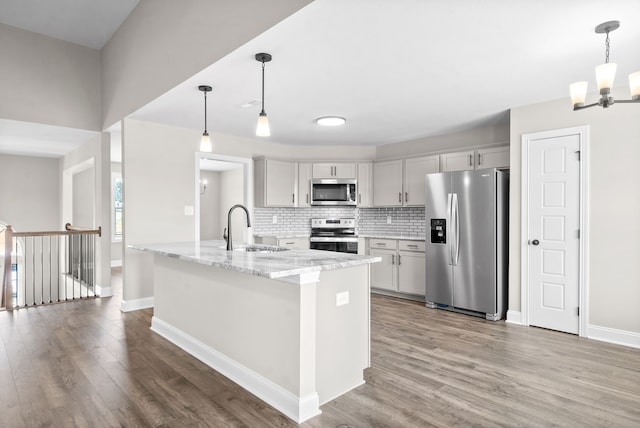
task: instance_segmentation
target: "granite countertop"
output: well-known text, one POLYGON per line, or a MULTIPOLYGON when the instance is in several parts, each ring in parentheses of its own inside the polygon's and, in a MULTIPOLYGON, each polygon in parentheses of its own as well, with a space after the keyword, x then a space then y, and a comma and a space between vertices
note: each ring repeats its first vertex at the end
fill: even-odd
MULTIPOLYGON (((325 270, 331 270, 381 261, 381 257, 366 255, 359 255, 326 251, 292 249, 281 251, 265 252, 227 251, 225 241, 218 240, 214 241, 206 241, 140 245, 136 244, 129 245, 129 248, 200 264, 236 271, 243 273, 274 279, 283 278, 295 275, 325 270)), ((247 246, 239 243, 233 245, 238 250, 247 246)), ((267 249, 277 248, 264 245, 252 245, 267 249)))
POLYGON ((416 241, 425 241, 425 236, 413 235, 391 234, 382 234, 374 233, 376 234, 366 233, 360 233, 357 237, 364 238, 387 239, 407 240, 416 241))

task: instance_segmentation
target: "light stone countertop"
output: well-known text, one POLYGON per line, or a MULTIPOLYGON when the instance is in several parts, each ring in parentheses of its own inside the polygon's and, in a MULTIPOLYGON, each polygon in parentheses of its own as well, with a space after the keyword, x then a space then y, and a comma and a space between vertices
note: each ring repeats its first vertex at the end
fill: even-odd
POLYGON ((389 239, 403 240, 418 241, 425 241, 425 236, 413 235, 389 234, 372 234, 368 233, 362 234, 358 234, 358 238, 389 239))
MULTIPOLYGON (((227 251, 225 241, 217 240, 213 241, 185 242, 157 244, 129 245, 129 248, 199 264, 207 265, 271 279, 275 279, 324 270, 337 269, 382 261, 380 257, 367 255, 359 255, 327 251, 291 249, 282 251, 266 252, 247 252, 238 250, 246 246, 240 243, 234 243, 235 251, 227 251)), ((275 248, 264 245, 254 245, 254 247, 275 248)))

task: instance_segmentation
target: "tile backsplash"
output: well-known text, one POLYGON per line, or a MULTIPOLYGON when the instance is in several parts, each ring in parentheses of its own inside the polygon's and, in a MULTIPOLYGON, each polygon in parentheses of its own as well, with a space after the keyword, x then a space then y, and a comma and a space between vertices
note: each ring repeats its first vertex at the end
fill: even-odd
POLYGON ((355 218, 358 226, 357 234, 368 235, 390 235, 425 236, 425 207, 369 208, 331 207, 313 207, 311 208, 255 208, 253 221, 254 233, 261 235, 288 236, 310 235, 310 219, 315 218, 355 218), (276 223, 272 223, 275 215, 276 223), (392 223, 387 223, 389 217, 392 223))

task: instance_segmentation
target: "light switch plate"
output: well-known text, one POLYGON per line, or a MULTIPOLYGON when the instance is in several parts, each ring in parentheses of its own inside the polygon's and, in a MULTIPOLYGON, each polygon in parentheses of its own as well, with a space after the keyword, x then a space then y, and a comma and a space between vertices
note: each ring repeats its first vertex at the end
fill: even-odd
POLYGON ((194 214, 194 207, 192 206, 184 206, 184 215, 187 216, 193 216, 194 214))
POLYGON ((387 216, 387 224, 391 224, 392 222, 392 218, 391 216, 387 216))
POLYGON ((345 292, 341 292, 336 294, 336 306, 340 306, 345 305, 349 303, 349 293, 350 292, 346 291, 345 292))
POLYGON ((277 215, 273 215, 272 218, 272 224, 277 224, 277 215))

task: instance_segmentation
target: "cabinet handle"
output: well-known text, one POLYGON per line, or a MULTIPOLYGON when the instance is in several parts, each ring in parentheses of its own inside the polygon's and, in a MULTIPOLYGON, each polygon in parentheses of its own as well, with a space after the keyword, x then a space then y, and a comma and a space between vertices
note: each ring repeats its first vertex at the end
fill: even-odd
POLYGON ((296 242, 286 242, 283 244, 288 245, 292 245, 296 242))
POLYGON ((399 203, 402 203, 402 193, 400 192, 398 193, 399 197, 399 203))
POLYGON ((307 192, 306 197, 306 203, 309 204, 309 195, 307 192))
POLYGON ((471 153, 469 156, 469 166, 473 166, 473 156, 471 153))
POLYGON ((478 153, 478 165, 481 165, 482 163, 482 157, 481 159, 482 154, 480 153, 478 153))
POLYGON ((386 243, 376 243, 377 246, 386 246, 386 243))
POLYGON ((292 203, 295 203, 295 193, 292 193, 292 203))
POLYGON ((417 245, 413 244, 408 244, 408 247, 415 248, 417 248, 417 245))
POLYGON ((401 265, 401 257, 402 256, 398 255, 398 266, 401 265))
POLYGON ((408 202, 408 192, 405 192, 405 202, 408 202))
POLYGON ((392 265, 396 264, 395 263, 395 255, 392 255, 392 265))
POLYGON ((361 194, 358 194, 358 204, 361 204, 361 194))

